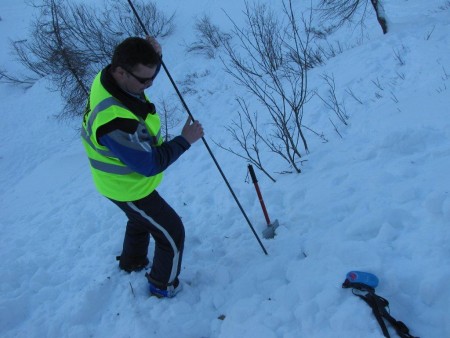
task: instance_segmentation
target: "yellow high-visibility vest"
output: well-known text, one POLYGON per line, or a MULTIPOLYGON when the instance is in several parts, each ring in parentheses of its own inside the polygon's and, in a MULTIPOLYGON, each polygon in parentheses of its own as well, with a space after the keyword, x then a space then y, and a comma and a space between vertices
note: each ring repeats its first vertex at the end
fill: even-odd
POLYGON ((149 134, 154 140, 154 145, 159 146, 162 142, 160 117, 156 114, 148 114, 145 120, 137 116, 130 111, 117 99, 112 96, 103 86, 100 81, 101 71, 95 78, 93 82, 89 99, 89 111, 85 112, 81 133, 82 141, 89 159, 93 179, 96 187, 101 194, 111 199, 118 201, 134 201, 143 198, 155 190, 160 183, 163 177, 163 172, 153 176, 147 177, 136 172, 129 168, 106 147, 100 144, 96 137, 97 129, 116 118, 124 118, 136 120, 146 127, 149 134))

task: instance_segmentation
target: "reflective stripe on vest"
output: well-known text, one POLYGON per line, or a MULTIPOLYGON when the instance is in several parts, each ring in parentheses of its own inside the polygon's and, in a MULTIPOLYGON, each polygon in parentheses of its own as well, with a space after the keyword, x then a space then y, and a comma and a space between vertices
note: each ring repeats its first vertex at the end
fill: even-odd
MULTIPOLYGON (((92 127, 96 117, 100 112, 109 108, 113 106, 118 106, 122 108, 127 109, 120 101, 113 97, 108 97, 99 103, 95 108, 90 114, 86 127, 89 130, 87 131, 83 127, 81 132, 81 136, 89 145, 89 146, 99 154, 108 157, 118 159, 110 150, 106 150, 98 149, 93 143, 90 136, 92 136, 92 127)), ((125 175, 133 173, 134 171, 124 166, 107 163, 96 160, 89 158, 90 163, 93 168, 102 171, 102 172, 120 175, 125 175)))
POLYGON ((103 172, 120 175, 125 175, 133 173, 134 171, 129 168, 125 166, 120 166, 106 163, 89 158, 90 163, 93 168, 99 170, 103 172))
POLYGON ((87 122, 87 132, 90 137, 92 134, 92 126, 99 112, 100 112, 111 107, 112 106, 118 106, 124 109, 128 108, 125 106, 119 101, 115 98, 111 96, 98 103, 94 109, 90 114, 89 119, 87 122))
POLYGON ((152 137, 154 141, 154 145, 158 145, 159 143, 159 141, 161 137, 161 130, 159 130, 156 136, 152 136, 152 137))
POLYGON ((82 128, 81 132, 81 136, 89 145, 92 149, 96 149, 94 150, 101 155, 108 157, 114 157, 115 159, 115 156, 111 151, 107 150, 97 149, 93 143, 92 142, 89 136, 84 128, 82 128))

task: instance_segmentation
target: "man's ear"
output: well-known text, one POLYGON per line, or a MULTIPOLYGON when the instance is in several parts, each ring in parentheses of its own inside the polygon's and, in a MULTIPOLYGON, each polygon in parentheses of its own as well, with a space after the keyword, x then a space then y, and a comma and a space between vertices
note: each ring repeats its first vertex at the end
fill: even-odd
POLYGON ((126 74, 126 73, 125 69, 120 66, 117 66, 111 73, 113 77, 116 81, 116 82, 121 83, 125 80, 126 74))
POLYGON ((122 76, 126 73, 125 69, 120 66, 117 66, 113 72, 120 75, 121 76, 122 76))

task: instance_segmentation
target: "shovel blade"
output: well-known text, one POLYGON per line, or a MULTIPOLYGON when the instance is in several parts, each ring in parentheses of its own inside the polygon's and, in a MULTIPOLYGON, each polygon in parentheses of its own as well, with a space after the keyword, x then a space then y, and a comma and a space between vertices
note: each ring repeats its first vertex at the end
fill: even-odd
POLYGON ((263 233, 263 237, 266 239, 270 239, 274 238, 275 234, 275 231, 279 224, 278 220, 275 220, 275 221, 268 225, 266 229, 264 229, 263 233))

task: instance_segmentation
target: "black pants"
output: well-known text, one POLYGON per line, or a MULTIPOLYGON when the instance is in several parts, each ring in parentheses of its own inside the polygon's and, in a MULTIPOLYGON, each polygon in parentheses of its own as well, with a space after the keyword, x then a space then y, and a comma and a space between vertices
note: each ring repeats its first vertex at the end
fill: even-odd
POLYGON ((112 201, 123 210, 128 218, 121 257, 125 258, 138 259, 147 257, 150 235, 155 239, 155 251, 151 271, 148 277, 150 281, 162 286, 173 283, 180 273, 184 245, 185 233, 183 223, 177 214, 163 198, 159 195, 157 191, 153 191, 150 195, 140 200, 129 202, 120 202, 113 200, 112 201))

